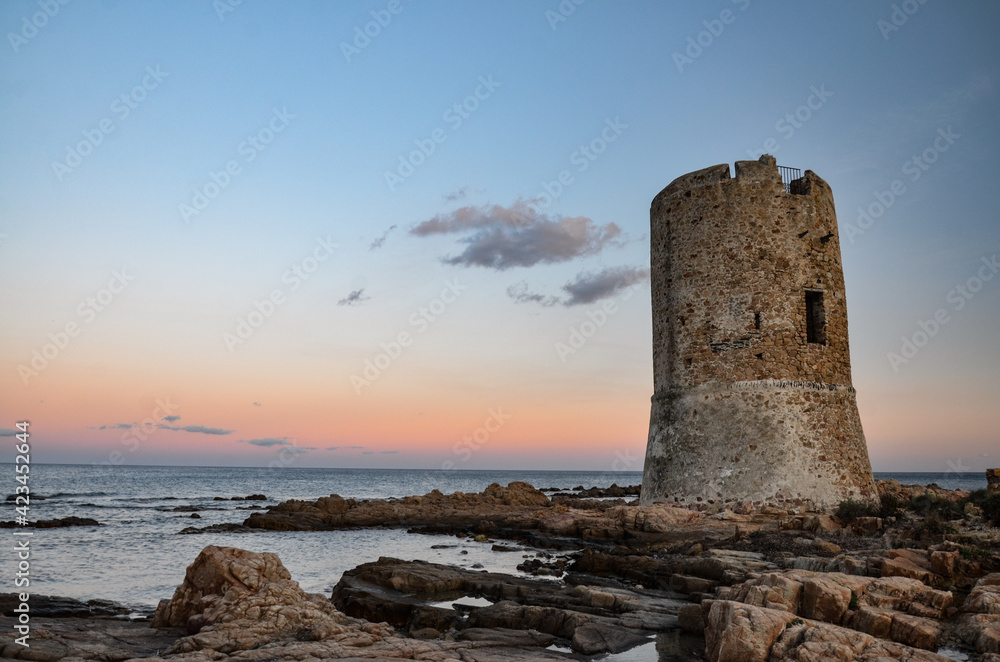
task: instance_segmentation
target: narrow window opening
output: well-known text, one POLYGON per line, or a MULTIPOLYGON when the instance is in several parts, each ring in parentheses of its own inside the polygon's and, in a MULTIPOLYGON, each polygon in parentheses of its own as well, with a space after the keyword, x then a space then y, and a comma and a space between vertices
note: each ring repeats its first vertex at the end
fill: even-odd
POLYGON ((760 330, 761 326, 761 316, 759 312, 757 312, 754 316, 754 325, 756 330, 760 330))
POLYGON ((823 293, 818 291, 805 291, 806 315, 806 321, 807 341, 811 343, 826 345, 826 320, 823 293))

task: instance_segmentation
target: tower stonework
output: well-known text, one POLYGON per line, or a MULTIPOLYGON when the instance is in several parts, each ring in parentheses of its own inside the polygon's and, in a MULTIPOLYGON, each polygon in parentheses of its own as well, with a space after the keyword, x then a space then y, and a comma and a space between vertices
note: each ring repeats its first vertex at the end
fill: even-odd
POLYGON ((737 161, 733 179, 726 163, 680 176, 654 198, 650 211, 654 390, 641 496, 642 504, 663 501, 724 504, 749 500, 763 502, 799 499, 818 507, 830 507, 847 498, 878 501, 851 377, 845 291, 833 194, 828 184, 809 169, 786 189, 773 156, 765 155, 758 161, 737 161))

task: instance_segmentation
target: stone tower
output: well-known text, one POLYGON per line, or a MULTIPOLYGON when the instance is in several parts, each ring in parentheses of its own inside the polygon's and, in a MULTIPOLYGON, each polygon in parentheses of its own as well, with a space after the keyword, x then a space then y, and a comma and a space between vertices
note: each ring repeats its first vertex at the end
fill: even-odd
POLYGON ((851 377, 845 292, 834 200, 829 185, 810 170, 785 187, 773 156, 765 155, 758 161, 737 161, 732 179, 728 164, 717 165, 679 177, 657 195, 650 206, 654 388, 641 498, 643 504, 661 501, 728 503, 801 499, 823 508, 848 498, 878 501, 851 377))

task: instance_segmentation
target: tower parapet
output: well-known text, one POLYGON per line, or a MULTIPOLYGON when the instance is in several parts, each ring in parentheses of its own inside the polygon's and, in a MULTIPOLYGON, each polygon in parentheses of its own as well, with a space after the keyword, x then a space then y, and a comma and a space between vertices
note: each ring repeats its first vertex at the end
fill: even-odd
POLYGON ((641 501, 719 502, 797 498, 825 507, 847 498, 878 499, 851 380, 846 303, 837 224, 832 192, 828 184, 811 170, 785 187, 774 158, 766 154, 757 161, 736 161, 734 179, 726 163, 678 177, 653 199, 651 210, 651 264, 653 320, 654 391, 641 501))

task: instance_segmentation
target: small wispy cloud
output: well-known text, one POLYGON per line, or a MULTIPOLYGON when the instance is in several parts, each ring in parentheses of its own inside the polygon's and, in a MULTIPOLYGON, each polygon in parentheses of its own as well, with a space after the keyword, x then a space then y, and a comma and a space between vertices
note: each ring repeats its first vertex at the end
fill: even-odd
POLYGON ((255 407, 260 407, 263 405, 259 402, 255 401, 251 404, 255 407))
MULTIPOLYGON (((179 426, 168 425, 182 418, 178 415, 170 415, 162 418, 161 421, 167 421, 167 423, 158 423, 155 427, 162 430, 179 431, 199 434, 218 435, 224 435, 231 434, 235 430, 230 430, 199 425, 179 426)), ((135 422, 133 423, 121 423, 102 425, 96 428, 90 429, 107 430, 126 430, 143 427, 143 423, 135 422)))
POLYGON ((239 440, 239 443, 245 443, 256 446, 268 448, 278 446, 291 446, 292 442, 287 437, 277 438, 262 438, 246 440, 239 440))
POLYGON ((198 425, 182 426, 171 426, 163 424, 159 424, 156 428, 175 431, 182 431, 192 433, 215 435, 225 435, 230 434, 235 431, 198 425))
POLYGON ((376 250, 382 247, 385 243, 390 233, 396 229, 397 229, 397 225, 392 225, 387 229, 378 237, 371 242, 370 246, 370 250, 376 250))
POLYGON ((523 282, 510 286, 507 290, 507 295, 517 303, 536 303, 545 307, 561 304, 565 306, 573 306, 587 304, 610 297, 639 283, 649 281, 650 273, 649 268, 626 266, 607 268, 598 272, 585 272, 578 274, 574 280, 566 283, 561 288, 568 296, 563 298, 539 294, 529 290, 527 283, 523 282))
POLYGON ((473 189, 467 185, 453 192, 443 195, 445 201, 454 202, 466 198, 473 189))
POLYGON ((507 291, 507 295, 517 303, 536 303, 546 307, 550 307, 560 302, 557 297, 543 295, 530 291, 527 282, 523 282, 508 287, 507 291))
POLYGON ((341 306, 347 305, 350 306, 359 305, 363 302, 371 298, 364 296, 364 288, 350 292, 348 296, 338 301, 336 305, 341 306))
POLYGON ((15 429, 4 428, 0 428, 0 437, 13 437, 20 433, 20 431, 15 429))

